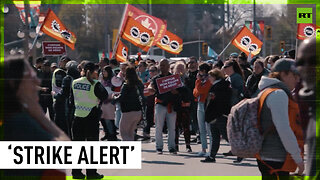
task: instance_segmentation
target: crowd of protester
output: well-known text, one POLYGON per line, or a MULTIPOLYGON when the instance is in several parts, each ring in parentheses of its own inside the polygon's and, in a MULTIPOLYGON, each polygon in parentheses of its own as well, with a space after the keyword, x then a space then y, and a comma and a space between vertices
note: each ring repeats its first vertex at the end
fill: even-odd
MULTIPOLYGON (((250 60, 244 52, 231 54, 225 59, 221 59, 213 63, 199 60, 195 57, 191 57, 186 60, 171 61, 165 58, 158 62, 152 59, 140 60, 131 59, 127 62, 119 62, 114 59, 103 58, 95 64, 88 60, 78 62, 66 56, 61 57, 58 63, 50 63, 45 57, 37 58, 33 67, 21 59, 12 59, 5 62, 5 77, 6 95, 4 100, 9 102, 6 106, 7 130, 5 134, 7 140, 23 140, 27 138, 31 140, 63 140, 86 141, 99 141, 99 122, 103 128, 104 135, 100 140, 115 141, 130 141, 139 140, 151 142, 150 128, 155 128, 155 148, 158 154, 163 154, 163 134, 168 134, 168 149, 171 154, 176 154, 180 151, 192 152, 192 141, 201 145, 201 150, 197 155, 205 158, 200 162, 209 163, 216 162, 216 155, 219 149, 221 137, 228 141, 226 129, 227 119, 231 107, 243 99, 257 97, 260 92, 269 87, 276 87, 280 89, 271 93, 265 102, 261 113, 262 129, 265 130, 273 124, 276 129, 271 133, 266 135, 258 165, 263 176, 268 176, 270 168, 281 168, 288 152, 298 166, 300 174, 304 169, 303 160, 300 155, 301 151, 298 145, 299 138, 294 136, 293 132, 289 125, 290 103, 299 99, 298 104, 301 110, 303 106, 312 107, 314 112, 314 106, 306 103, 299 103, 313 95, 308 95, 306 91, 315 88, 311 82, 300 83, 309 78, 310 72, 306 70, 301 72, 309 75, 301 75, 301 79, 295 67, 295 54, 277 55, 270 55, 265 58, 257 57, 250 60), (174 74, 179 75, 183 86, 165 93, 160 93, 156 80, 174 74), (179 149, 179 138, 182 133, 185 141, 185 149, 179 149), (18 131, 25 126, 29 126, 30 133, 26 132, 20 137, 18 131), (143 124, 143 135, 138 135, 139 124, 143 124), (51 121, 45 122, 47 110, 51 121), (21 79, 16 82, 10 79, 21 79), (300 88, 305 93, 299 93, 300 88)), ((306 61, 315 64, 315 60, 307 60, 311 56, 302 56, 307 53, 311 54, 316 52, 308 52, 308 48, 302 47, 298 54, 298 62, 306 61)), ((87 178, 101 178, 104 176, 97 173, 95 169, 87 169, 87 178)), ((86 176, 79 169, 75 169, 71 172, 74 178, 82 179, 86 176)), ((306 138, 313 148, 315 135, 311 134, 304 128, 306 138)), ((308 121, 313 122, 314 116, 301 118, 302 124, 308 121)), ((280 171, 278 175, 288 176, 288 172, 280 171)), ((315 170, 308 166, 308 173, 312 174, 315 170)), ((243 160, 239 156, 234 163, 239 163, 243 160)), ((227 156, 233 155, 231 151, 223 154, 227 156)), ((305 62, 297 65, 301 67, 305 66, 305 62)), ((304 46, 312 46, 306 42, 304 46)), ((309 149, 310 153, 316 152, 309 149)))

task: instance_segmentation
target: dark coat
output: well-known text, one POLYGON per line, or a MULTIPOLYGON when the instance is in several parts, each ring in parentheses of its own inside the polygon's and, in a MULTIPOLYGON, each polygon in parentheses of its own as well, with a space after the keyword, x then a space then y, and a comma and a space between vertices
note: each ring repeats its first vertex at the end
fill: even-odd
POLYGON ((196 72, 189 72, 186 78, 185 79, 185 83, 186 87, 188 87, 192 92, 195 87, 195 83, 197 78, 198 70, 194 71, 196 72))
POLYGON ((214 98, 212 100, 209 96, 209 101, 205 111, 205 118, 206 122, 210 122, 215 119, 223 115, 228 115, 230 111, 231 107, 231 102, 232 90, 230 86, 230 82, 225 80, 226 79, 222 79, 217 83, 212 86, 209 92, 214 94, 214 98))
POLYGON ((256 96, 260 91, 258 89, 258 85, 260 81, 262 76, 266 76, 270 73, 265 69, 259 74, 256 74, 252 73, 248 78, 246 82, 246 89, 244 94, 245 98, 250 98, 256 96))
POLYGON ((187 86, 184 86, 177 89, 178 93, 179 92, 176 96, 176 101, 174 103, 174 109, 176 112, 185 111, 190 111, 190 107, 182 107, 181 104, 184 103, 191 103, 194 99, 192 92, 187 86))
POLYGON ((252 73, 252 70, 249 64, 244 64, 246 65, 240 64, 240 66, 243 72, 244 76, 244 80, 245 82, 252 73))
POLYGON ((146 101, 144 95, 144 85, 140 82, 136 85, 138 86, 130 86, 126 83, 123 84, 121 90, 120 95, 116 97, 115 96, 115 100, 120 102, 122 112, 139 111, 142 109, 141 103, 139 99, 139 96, 137 92, 137 87, 143 99, 143 101, 144 105, 146 101))

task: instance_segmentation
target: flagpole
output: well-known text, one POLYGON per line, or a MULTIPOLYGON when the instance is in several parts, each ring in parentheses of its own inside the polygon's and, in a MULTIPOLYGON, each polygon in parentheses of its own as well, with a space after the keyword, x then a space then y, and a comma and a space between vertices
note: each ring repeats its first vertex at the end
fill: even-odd
MULTIPOLYGON (((234 38, 238 36, 241 31, 245 26, 246 25, 242 26, 242 28, 234 37, 227 45, 218 56, 219 59, 224 52, 230 45, 231 43, 234 39, 234 38)), ((224 37, 224 36, 223 35, 223 37, 224 37)))
MULTIPOLYGON (((28 48, 29 42, 29 38, 28 40, 29 32, 29 22, 28 18, 30 14, 30 4, 28 2, 30 1, 25 1, 24 7, 25 11, 25 27, 24 31, 25 35, 24 48, 24 60, 27 61, 28 61, 29 51, 29 46, 28 48)), ((34 62, 33 62, 31 63, 36 63, 34 62)))
POLYGON ((222 57, 221 56, 228 47, 230 46, 231 42, 231 40, 227 45, 218 56, 218 57, 222 57))
POLYGON ((126 11, 127 12, 128 5, 127 3, 123 12, 123 14, 121 20, 121 21, 117 35, 115 44, 114 45, 112 53, 112 57, 111 59, 115 57, 115 53, 114 52, 116 51, 120 37, 120 32, 121 34, 123 23, 125 22, 123 22, 125 15, 126 11))
POLYGON ((151 48, 150 47, 146 55, 150 55, 151 48))
MULTIPOLYGON (((28 54, 31 52, 34 46, 36 41, 38 38, 41 31, 42 26, 46 23, 44 23, 46 20, 48 15, 51 10, 49 7, 48 10, 44 19, 43 20, 43 21, 39 29, 38 33, 37 33, 32 45, 33 46, 29 49, 28 54)), ((39 17, 40 18, 40 14, 39 17)), ((40 21, 40 19, 38 20, 40 21)))
POLYGON ((28 54, 32 51, 36 41, 39 35, 39 34, 38 32, 34 40, 31 48, 29 49, 28 54))
POLYGON ((251 51, 249 49, 249 54, 247 58, 247 61, 249 64, 252 59, 251 57, 252 57, 251 51))

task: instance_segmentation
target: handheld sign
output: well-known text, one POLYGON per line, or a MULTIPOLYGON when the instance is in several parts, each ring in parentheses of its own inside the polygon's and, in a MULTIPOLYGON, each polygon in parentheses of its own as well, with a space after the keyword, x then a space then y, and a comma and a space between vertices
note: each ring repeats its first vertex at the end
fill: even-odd
POLYGON ((65 44, 64 44, 61 42, 48 41, 44 41, 43 43, 42 41, 43 54, 47 56, 60 56, 66 54, 66 48, 65 44))
POLYGON ((177 73, 176 75, 172 75, 156 79, 157 86, 159 91, 159 94, 162 94, 178 88, 183 86, 180 76, 177 73))

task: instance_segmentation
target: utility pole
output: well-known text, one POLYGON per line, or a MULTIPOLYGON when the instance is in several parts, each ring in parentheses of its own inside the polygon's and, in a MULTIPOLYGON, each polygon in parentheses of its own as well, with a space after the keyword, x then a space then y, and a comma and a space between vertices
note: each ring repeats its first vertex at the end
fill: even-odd
MULTIPOLYGON (((149 0, 149 14, 152 15, 152 0, 149 0)), ((154 56, 152 55, 154 55, 154 50, 152 46, 150 49, 150 55, 154 56)))
POLYGON ((256 2, 257 1, 253 0, 253 34, 256 35, 256 2))
MULTIPOLYGON (((108 31, 108 23, 105 19, 105 24, 106 22, 105 27, 105 56, 106 54, 107 52, 109 57, 110 53, 110 35, 108 31)), ((106 14, 108 12, 107 5, 105 5, 105 10, 106 14)), ((109 58, 111 58, 110 56, 109 58)))
MULTIPOLYGON (((223 19, 223 28, 222 43, 223 49, 225 46, 225 36, 226 28, 226 24, 227 22, 227 26, 229 29, 230 21, 230 9, 229 0, 225 0, 226 6, 226 10, 224 6, 223 19), (225 13, 227 17, 227 21, 225 18, 225 13)), ((223 53, 222 58, 224 61, 225 57, 225 53, 223 53)))
POLYGON ((200 43, 201 45, 200 38, 200 29, 198 29, 198 38, 199 42, 198 47, 198 57, 200 60, 200 43))
MULTIPOLYGON (((110 41, 110 34, 107 34, 107 49, 106 54, 107 52, 109 57, 110 54, 110 48, 111 50, 110 41)), ((111 58, 110 56, 109 59, 111 58)))
MULTIPOLYGON (((25 14, 25 27, 24 31, 25 35, 24 48, 24 58, 27 62, 28 61, 29 47, 29 23, 28 16, 29 18, 30 9, 29 0, 25 0, 24 2, 25 14)), ((33 61, 35 60, 35 57, 33 57, 33 61)), ((34 64, 36 62, 31 62, 34 64)))
POLYGON ((229 28, 230 22, 230 9, 229 0, 227 0, 227 28, 229 28))

